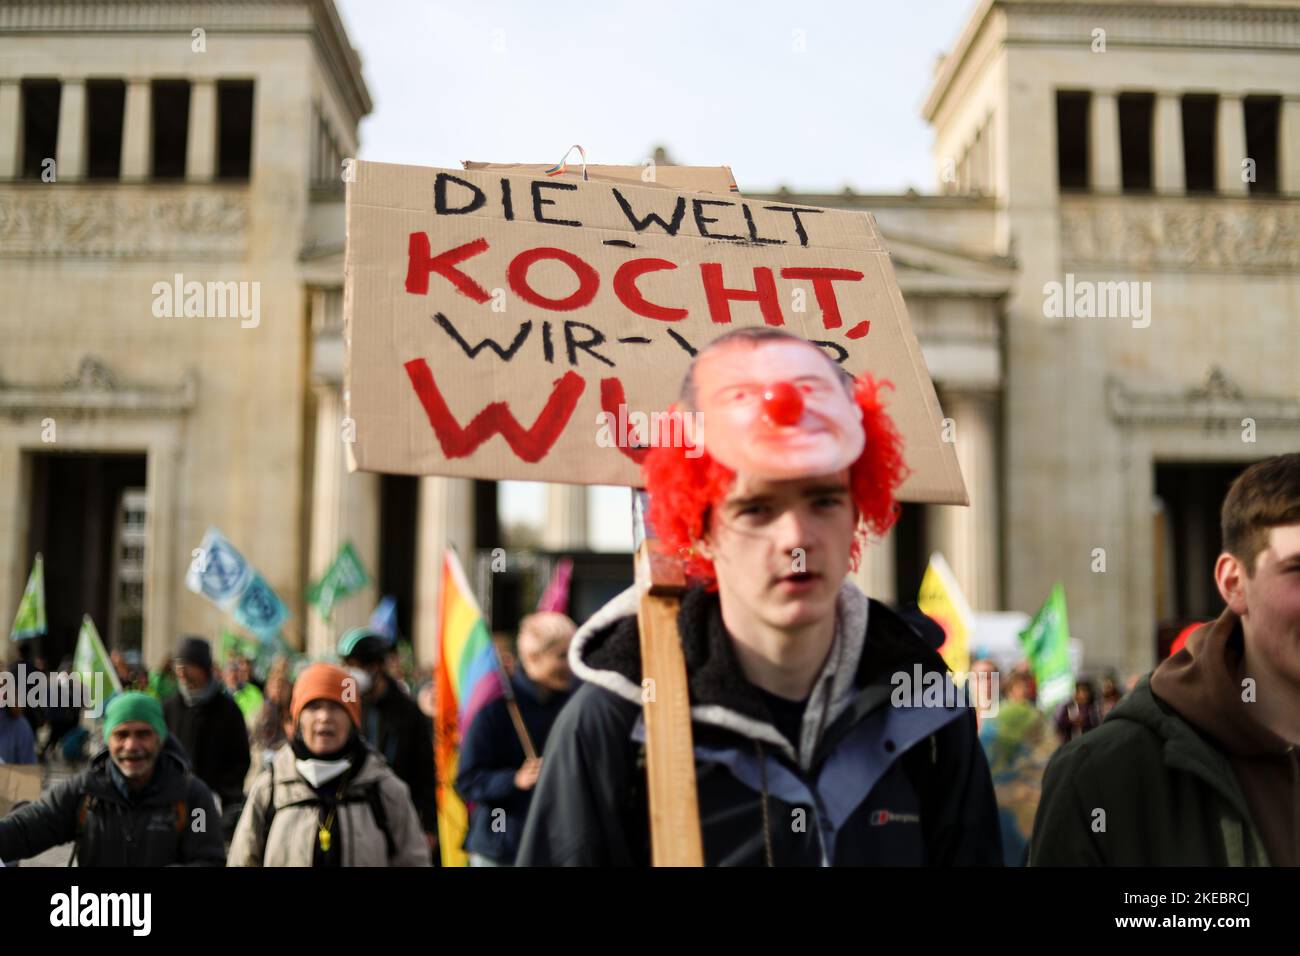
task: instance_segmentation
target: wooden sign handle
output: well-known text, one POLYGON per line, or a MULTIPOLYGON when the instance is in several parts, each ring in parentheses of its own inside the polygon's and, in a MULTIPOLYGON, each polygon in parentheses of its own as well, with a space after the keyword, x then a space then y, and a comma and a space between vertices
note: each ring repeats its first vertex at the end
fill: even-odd
POLYGON ((686 586, 682 559, 666 552, 645 518, 648 499, 644 492, 634 491, 634 537, 636 541, 636 580, 641 592, 638 609, 643 685, 643 708, 646 733, 645 751, 649 806, 652 860, 654 866, 703 866, 703 860, 687 675, 677 625, 680 597, 686 586))

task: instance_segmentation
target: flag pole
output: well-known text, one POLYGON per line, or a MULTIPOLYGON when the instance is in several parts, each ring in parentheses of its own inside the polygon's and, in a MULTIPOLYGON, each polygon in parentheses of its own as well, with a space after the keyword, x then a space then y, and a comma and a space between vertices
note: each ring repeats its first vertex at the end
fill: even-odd
POLYGON ((640 593, 637 615, 643 676, 642 695, 646 736, 645 754, 650 820, 652 862, 654 866, 703 866, 703 858, 687 673, 677 625, 681 596, 685 589, 685 571, 682 559, 665 548, 648 521, 649 496, 645 491, 633 489, 633 525, 636 584, 640 593))
MULTIPOLYGON (((493 658, 497 671, 507 709, 517 736, 527 759, 536 760, 538 755, 523 720, 509 675, 506 670, 493 640, 493 658)), ((490 639, 493 632, 489 612, 480 607, 480 611, 490 639)))
MULTIPOLYGON (((510 679, 493 642, 493 658, 497 671, 507 709, 516 733, 527 759, 534 760, 539 756, 524 723, 510 679)), ((490 640, 493 632, 489 612, 480 607, 479 612, 484 622, 490 640)), ((455 546, 449 544, 448 547, 453 553, 457 552, 455 546)), ((439 601, 441 622, 441 612, 442 596, 440 591, 439 601)), ((466 728, 460 728, 462 735, 466 728)))

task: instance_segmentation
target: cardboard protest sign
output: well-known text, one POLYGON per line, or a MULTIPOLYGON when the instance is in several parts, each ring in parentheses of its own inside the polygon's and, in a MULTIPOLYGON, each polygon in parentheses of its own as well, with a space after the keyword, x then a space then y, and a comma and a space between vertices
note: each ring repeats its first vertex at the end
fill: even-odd
POLYGON ((450 170, 358 162, 348 188, 345 304, 346 384, 350 468, 397 473, 639 486, 643 445, 683 439, 657 415, 672 403, 691 356, 712 339, 738 326, 767 324, 810 339, 853 375, 867 371, 894 384, 887 406, 903 436, 910 476, 899 492, 901 500, 964 504, 967 500, 953 445, 941 440, 941 412, 885 248, 871 215, 628 183, 477 170, 450 170))
POLYGON ((0 817, 5 817, 17 804, 38 800, 42 791, 42 768, 38 765, 13 765, 0 763, 0 817))

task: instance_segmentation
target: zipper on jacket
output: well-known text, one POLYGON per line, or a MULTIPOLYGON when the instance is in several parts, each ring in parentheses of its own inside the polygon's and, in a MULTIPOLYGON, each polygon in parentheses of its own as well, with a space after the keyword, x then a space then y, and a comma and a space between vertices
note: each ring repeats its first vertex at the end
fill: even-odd
POLYGON ((829 816, 824 805, 820 794, 815 787, 810 786, 809 789, 813 797, 815 821, 821 853, 821 867, 832 867, 828 845, 828 838, 833 839, 833 835, 829 831, 829 822, 825 827, 822 820, 829 821, 829 816))

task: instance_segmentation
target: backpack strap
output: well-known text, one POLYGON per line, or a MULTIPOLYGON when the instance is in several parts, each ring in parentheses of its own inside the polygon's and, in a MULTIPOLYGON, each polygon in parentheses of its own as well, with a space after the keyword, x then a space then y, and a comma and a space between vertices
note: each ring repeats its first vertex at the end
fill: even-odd
POLYGON ((365 797, 369 804, 376 823, 383 834, 385 839, 388 856, 390 860, 396 855, 396 845, 389 828, 386 810, 384 806, 380 789, 380 781, 376 781, 366 786, 365 797))
POLYGON ((88 792, 83 792, 78 808, 76 822, 73 850, 66 865, 70 867, 74 865, 77 859, 89 817, 99 802, 88 792))
MULTIPOLYGON (((345 798, 339 801, 340 804, 363 802, 368 804, 377 825, 384 836, 389 859, 396 855, 396 845, 389 827, 386 810, 383 803, 378 780, 366 787, 362 798, 345 798)), ((273 763, 268 766, 270 776, 269 795, 267 805, 263 812, 262 843, 264 854, 276 808, 274 791, 275 781, 273 763)), ((296 806, 317 805, 319 801, 313 797, 292 805, 296 806)))
POLYGON ((268 771, 270 776, 268 790, 268 801, 263 813, 262 840, 262 852, 264 857, 271 826, 276 812, 275 793, 275 783, 274 760, 268 764, 268 771))

